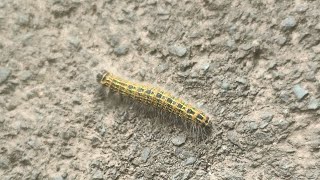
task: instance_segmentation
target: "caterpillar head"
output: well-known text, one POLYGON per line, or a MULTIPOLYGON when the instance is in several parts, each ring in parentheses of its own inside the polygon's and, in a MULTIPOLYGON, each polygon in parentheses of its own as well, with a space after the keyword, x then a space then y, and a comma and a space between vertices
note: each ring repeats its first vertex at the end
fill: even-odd
POLYGON ((100 71, 96 76, 96 79, 98 83, 101 83, 104 77, 105 77, 111 73, 107 72, 109 71, 104 70, 100 71))

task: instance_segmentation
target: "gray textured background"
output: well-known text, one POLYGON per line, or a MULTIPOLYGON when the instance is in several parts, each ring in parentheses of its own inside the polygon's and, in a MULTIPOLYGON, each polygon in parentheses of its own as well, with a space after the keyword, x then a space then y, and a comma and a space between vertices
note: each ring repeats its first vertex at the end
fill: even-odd
POLYGON ((134 1, 104 0, 0 0, 0 179, 98 179, 225 179, 231 180, 250 179, 320 179, 320 120, 319 116, 320 66, 320 1, 314 0, 279 1, 275 0, 262 1, 254 0, 197 0, 193 1, 163 0, 139 0, 134 1), (187 131, 166 123, 153 123, 154 118, 149 118, 125 104, 108 97, 103 98, 96 95, 99 88, 94 76, 100 69, 107 69, 119 75, 135 81, 162 87, 206 110, 213 122, 212 133, 202 143, 195 143, 187 131))

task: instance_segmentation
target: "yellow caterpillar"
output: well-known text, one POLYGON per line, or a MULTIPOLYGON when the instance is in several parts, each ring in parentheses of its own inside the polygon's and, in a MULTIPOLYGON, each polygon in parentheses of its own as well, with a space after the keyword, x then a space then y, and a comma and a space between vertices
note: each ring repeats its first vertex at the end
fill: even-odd
POLYGON ((200 125, 209 126, 209 117, 207 116, 201 111, 182 101, 181 99, 173 97, 172 95, 159 89, 138 84, 130 82, 121 78, 115 76, 107 71, 103 71, 97 75, 97 81, 102 84, 110 88, 110 89, 130 98, 154 107, 171 113, 178 116, 183 119, 187 120, 195 124, 200 125))

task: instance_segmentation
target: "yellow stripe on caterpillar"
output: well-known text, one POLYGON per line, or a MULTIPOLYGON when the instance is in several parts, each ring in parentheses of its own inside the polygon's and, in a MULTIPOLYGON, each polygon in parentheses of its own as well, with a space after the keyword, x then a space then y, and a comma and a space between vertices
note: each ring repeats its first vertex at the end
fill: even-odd
POLYGON ((199 125, 209 126, 209 117, 207 116, 200 110, 191 106, 180 99, 174 97, 169 93, 157 88, 151 87, 130 82, 114 75, 106 71, 103 71, 97 75, 97 81, 102 84, 119 93, 130 98, 151 106, 158 108, 178 116, 183 119, 199 125))

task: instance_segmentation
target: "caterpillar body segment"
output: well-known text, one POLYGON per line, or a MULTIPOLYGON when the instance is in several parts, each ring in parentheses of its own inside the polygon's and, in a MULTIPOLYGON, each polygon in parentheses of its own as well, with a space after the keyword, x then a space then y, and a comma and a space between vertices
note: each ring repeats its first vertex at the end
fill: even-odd
POLYGON ((199 125, 209 126, 209 117, 207 116, 201 111, 182 101, 181 99, 173 97, 171 94, 161 90, 160 89, 138 84, 131 82, 115 76, 107 71, 103 71, 97 75, 97 81, 103 85, 108 87, 112 90, 118 92, 123 95, 143 103, 154 107, 171 113, 178 116, 183 119, 199 125))

